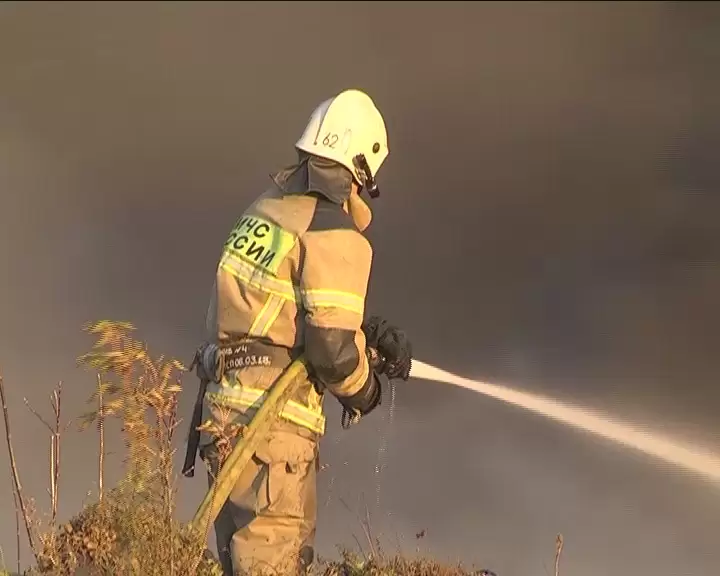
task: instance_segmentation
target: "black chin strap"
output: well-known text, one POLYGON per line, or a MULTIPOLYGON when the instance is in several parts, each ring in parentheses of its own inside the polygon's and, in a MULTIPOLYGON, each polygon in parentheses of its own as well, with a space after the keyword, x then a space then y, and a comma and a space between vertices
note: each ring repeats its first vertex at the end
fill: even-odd
POLYGON ((371 170, 364 154, 359 154, 353 158, 353 163, 357 170, 361 178, 363 187, 372 199, 379 197, 380 193, 377 183, 371 170))

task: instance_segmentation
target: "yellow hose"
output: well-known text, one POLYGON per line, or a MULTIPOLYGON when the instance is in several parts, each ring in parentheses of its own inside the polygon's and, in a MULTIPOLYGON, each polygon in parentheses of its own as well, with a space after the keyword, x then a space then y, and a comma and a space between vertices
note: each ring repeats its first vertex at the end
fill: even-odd
POLYGON ((219 471, 213 483, 199 507, 191 523, 194 528, 202 532, 209 523, 214 522, 236 483, 241 473, 254 454, 260 441, 268 434, 273 423, 279 415, 301 382, 306 381, 308 377, 307 367, 302 356, 293 362, 272 386, 257 412, 219 471))

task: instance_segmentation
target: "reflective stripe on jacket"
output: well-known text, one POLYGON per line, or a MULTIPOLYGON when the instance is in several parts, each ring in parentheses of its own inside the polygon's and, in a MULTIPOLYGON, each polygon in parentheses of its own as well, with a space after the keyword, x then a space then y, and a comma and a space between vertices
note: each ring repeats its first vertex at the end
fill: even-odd
MULTIPOLYGON (((256 200, 236 222, 225 243, 218 267, 207 319, 207 327, 211 338, 220 341, 248 336, 304 354, 318 387, 340 397, 349 397, 361 390, 370 376, 365 337, 361 330, 372 257, 371 245, 357 229, 341 203, 317 194, 287 193, 276 184, 256 200)), ((218 385, 207 395, 208 399, 245 409, 251 409, 285 366, 269 368, 251 367, 228 373, 222 385, 218 385)), ((321 434, 325 427, 321 396, 309 380, 301 386, 282 414, 284 418, 321 434)))
MULTIPOLYGON (((252 388, 238 384, 231 386, 225 378, 221 384, 213 383, 208 384, 206 395, 209 401, 219 405, 242 410, 252 416, 264 400, 267 390, 259 388, 252 388)), ((322 397, 316 394, 318 401, 307 405, 293 400, 289 401, 281 413, 281 417, 321 435, 325 433, 325 418, 322 408, 322 397)))

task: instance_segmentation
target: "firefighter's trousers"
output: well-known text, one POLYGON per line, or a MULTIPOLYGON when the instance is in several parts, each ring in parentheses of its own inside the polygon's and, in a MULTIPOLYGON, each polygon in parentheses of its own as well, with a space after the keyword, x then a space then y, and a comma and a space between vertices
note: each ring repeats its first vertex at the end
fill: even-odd
MULTIPOLYGON (((316 480, 318 461, 318 438, 307 430, 288 422, 283 422, 276 426, 258 448, 253 458, 242 473, 214 524, 219 556, 225 576, 253 574, 301 574, 313 561, 317 511, 316 480)), ((210 486, 217 471, 217 450, 213 444, 202 448, 202 454, 208 465, 210 486)))

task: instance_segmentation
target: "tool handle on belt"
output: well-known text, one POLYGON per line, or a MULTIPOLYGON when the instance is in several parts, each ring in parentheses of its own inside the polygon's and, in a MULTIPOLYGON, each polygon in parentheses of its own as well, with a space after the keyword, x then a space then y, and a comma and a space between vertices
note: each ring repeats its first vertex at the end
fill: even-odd
POLYGON ((188 434, 188 443, 182 472, 183 476, 190 478, 194 477, 195 462, 201 435, 199 428, 201 426, 203 403, 203 399, 207 388, 208 380, 201 380, 196 401, 191 418, 190 427, 188 434))
MULTIPOLYGON (((203 401, 209 380, 202 377, 192 415, 188 435, 188 440, 183 468, 181 472, 183 476, 190 478, 194 477, 195 462, 201 435, 199 429, 202 418, 203 401)), ((195 368, 200 360, 200 350, 195 355, 189 369, 190 372, 195 368)))

